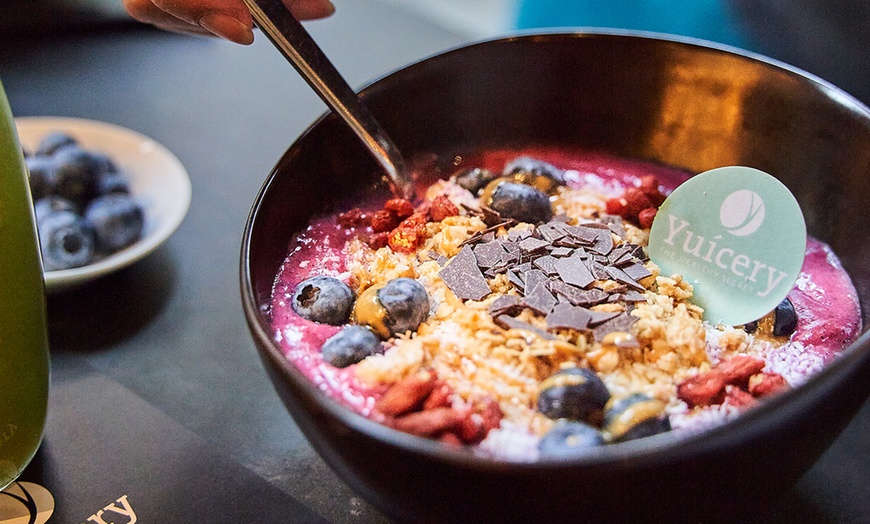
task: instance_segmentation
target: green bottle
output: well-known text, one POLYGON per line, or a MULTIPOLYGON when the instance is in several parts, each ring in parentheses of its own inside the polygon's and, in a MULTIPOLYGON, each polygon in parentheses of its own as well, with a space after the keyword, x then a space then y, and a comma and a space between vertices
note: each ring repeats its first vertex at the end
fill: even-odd
POLYGON ((0 82, 0 490, 14 481, 36 453, 41 441, 46 417, 49 379, 49 360, 45 313, 45 299, 42 267, 27 175, 22 152, 3 86, 0 82))

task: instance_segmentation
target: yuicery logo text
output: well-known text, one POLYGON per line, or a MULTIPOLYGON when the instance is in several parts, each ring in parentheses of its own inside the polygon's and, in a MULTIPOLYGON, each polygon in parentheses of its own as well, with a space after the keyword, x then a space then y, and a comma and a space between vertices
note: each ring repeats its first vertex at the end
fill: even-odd
MULTIPOLYGON (((736 252, 734 248, 720 244, 722 236, 718 235, 711 239, 698 235, 690 229, 691 224, 687 221, 672 214, 668 214, 668 231, 663 242, 680 250, 685 254, 729 272, 733 275, 749 282, 761 284, 762 288, 756 294, 760 297, 765 297, 786 277, 786 273, 762 261, 750 258, 748 255, 736 252)), ((752 224, 756 219, 752 218, 743 227, 745 228, 752 224)), ((761 216, 763 221, 763 210, 761 216)))

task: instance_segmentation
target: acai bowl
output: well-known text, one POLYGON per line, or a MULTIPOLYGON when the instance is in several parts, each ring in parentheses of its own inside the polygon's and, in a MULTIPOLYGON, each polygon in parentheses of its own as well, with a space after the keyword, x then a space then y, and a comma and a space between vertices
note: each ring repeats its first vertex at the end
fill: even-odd
MULTIPOLYGON (((470 447, 412 435, 380 421, 312 382, 312 369, 289 357, 287 342, 276 335, 273 296, 279 274, 298 237, 319 217, 343 214, 367 202, 390 199, 373 162, 331 115, 314 124, 287 152, 260 191, 246 230, 242 255, 242 290, 247 319, 273 383, 299 426, 326 461, 355 489, 386 514, 403 521, 502 521, 537 518, 565 521, 622 521, 636 519, 706 520, 758 509, 798 478, 830 443, 867 396, 867 387, 854 379, 868 368, 865 334, 852 333, 849 346, 801 383, 766 399, 732 420, 698 431, 668 431, 645 438, 599 446, 568 457, 512 457, 485 455, 470 447)), ((417 186, 427 188, 439 178, 448 182, 478 154, 497 151, 533 152, 557 151, 570 157, 597 155, 692 173, 729 165, 750 166, 773 174, 792 191, 803 210, 809 235, 829 245, 850 276, 858 301, 866 303, 865 265, 857 235, 867 227, 858 202, 868 191, 870 124, 867 109, 830 85, 781 64, 715 47, 636 34, 561 33, 521 36, 469 45, 413 64, 373 84, 362 92, 369 106, 419 172, 431 175, 417 186)), ((571 171, 558 156, 544 159, 571 171)), ((550 245, 547 249, 577 249, 550 245)))

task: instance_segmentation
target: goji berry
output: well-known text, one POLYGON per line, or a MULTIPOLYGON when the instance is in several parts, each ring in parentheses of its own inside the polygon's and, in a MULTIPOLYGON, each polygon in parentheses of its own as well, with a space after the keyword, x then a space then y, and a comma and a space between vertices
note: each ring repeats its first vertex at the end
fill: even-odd
POLYGON ((442 195, 435 198, 432 202, 429 208, 429 213, 432 220, 436 222, 439 222, 450 216, 455 216, 459 215, 459 209, 447 197, 442 195))
POLYGON ((387 201, 382 208, 392 213, 397 218, 401 220, 406 218, 414 212, 413 204, 408 200, 400 198, 395 198, 387 201))

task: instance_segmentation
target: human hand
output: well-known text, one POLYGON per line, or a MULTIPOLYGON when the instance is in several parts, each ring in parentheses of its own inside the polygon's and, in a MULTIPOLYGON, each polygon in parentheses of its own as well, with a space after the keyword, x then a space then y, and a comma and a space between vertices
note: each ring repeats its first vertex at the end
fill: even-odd
MULTIPOLYGON (((254 39, 252 18, 243 0, 123 0, 126 10, 134 19, 171 31, 211 35, 215 35, 240 44, 251 44, 254 39)), ((301 20, 307 20, 327 17, 336 10, 330 0, 282 0, 295 17, 301 20)))

